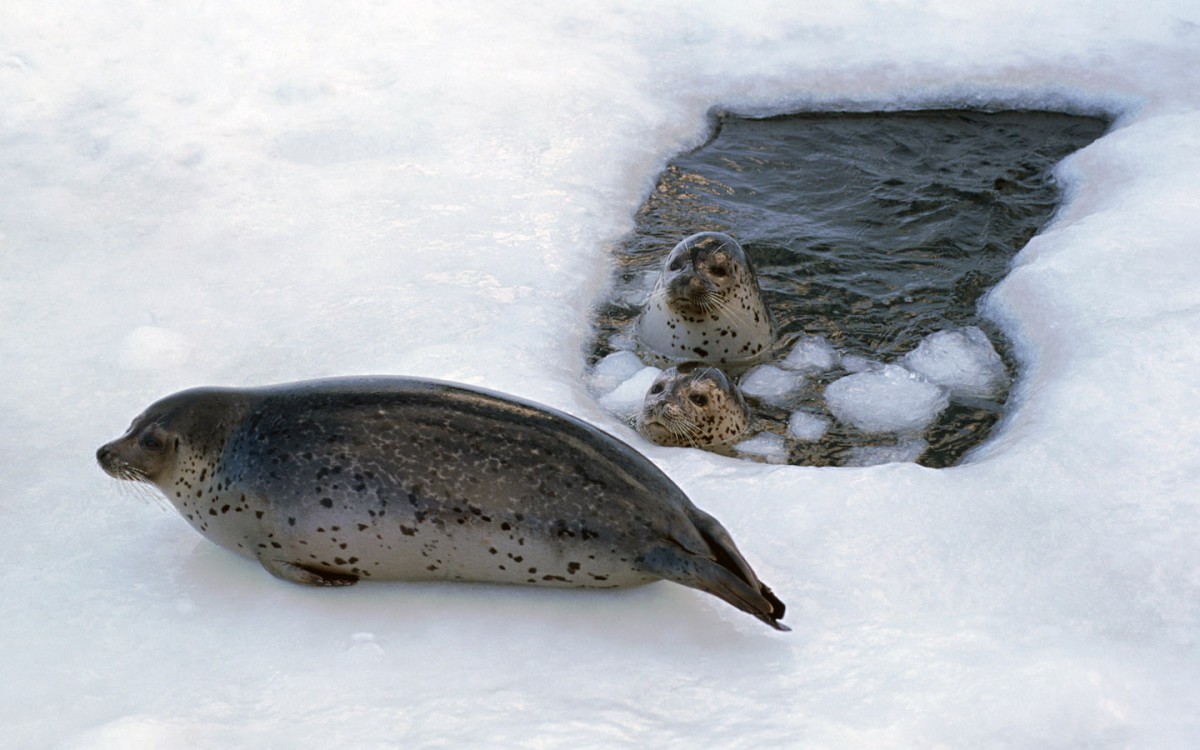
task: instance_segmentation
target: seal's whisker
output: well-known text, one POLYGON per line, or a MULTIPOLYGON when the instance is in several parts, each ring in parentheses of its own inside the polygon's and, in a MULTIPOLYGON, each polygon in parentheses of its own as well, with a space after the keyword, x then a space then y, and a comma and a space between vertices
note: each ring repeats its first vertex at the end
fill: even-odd
POLYGON ((688 447, 700 447, 704 444, 701 441, 702 432, 697 424, 683 416, 671 414, 666 416, 663 424, 672 435, 688 447))
MULTIPOLYGON (((141 481, 123 481, 118 484, 118 491, 123 495, 143 503, 157 505, 164 510, 172 508, 161 493, 151 485, 141 481)), ((132 477, 118 477, 122 479, 132 479, 132 477)))

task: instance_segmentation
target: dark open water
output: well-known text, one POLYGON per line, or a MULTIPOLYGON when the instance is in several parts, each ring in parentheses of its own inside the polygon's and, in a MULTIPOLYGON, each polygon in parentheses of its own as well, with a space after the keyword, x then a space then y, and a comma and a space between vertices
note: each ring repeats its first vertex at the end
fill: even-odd
MULTIPOLYGON (((1104 119, 1047 112, 924 111, 899 113, 794 115, 761 119, 721 116, 710 142, 671 161, 637 215, 637 228, 618 247, 615 300, 644 287, 646 276, 681 238, 702 230, 724 231, 739 240, 750 256, 783 334, 824 335, 841 354, 855 354, 885 362, 896 361, 932 332, 973 325, 983 328, 1015 377, 1015 365, 1001 332, 977 314, 977 300, 1004 276, 1014 255, 1052 218, 1061 194, 1050 172, 1063 157, 1097 139, 1110 124, 1104 119)), ((923 436, 930 446, 918 463, 938 467, 956 464, 966 451, 983 441, 1003 412, 1003 397, 995 403, 952 404, 923 436)), ((852 445, 889 445, 889 438, 865 435, 836 424, 818 444, 789 442, 791 463, 837 466, 852 445)), ((609 338, 636 318, 637 307, 617 301, 599 307, 591 363, 611 351, 609 338)), ((823 386, 847 373, 836 370, 811 379, 801 407, 824 412, 823 386)), ((771 407, 755 406, 760 425, 785 435, 787 414, 771 407)))

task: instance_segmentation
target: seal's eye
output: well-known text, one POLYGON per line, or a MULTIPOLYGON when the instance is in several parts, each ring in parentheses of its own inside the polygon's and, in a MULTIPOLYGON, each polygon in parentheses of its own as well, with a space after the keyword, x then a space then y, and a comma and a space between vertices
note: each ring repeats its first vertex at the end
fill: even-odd
POLYGON ((670 271, 680 271, 683 267, 683 262, 681 258, 677 258, 671 262, 668 267, 670 271))
POLYGON ((651 386, 649 393, 653 394, 657 394, 661 393, 664 389, 664 384, 660 383, 656 383, 651 386))
POLYGON ((689 400, 694 404, 700 407, 705 407, 708 403, 709 399, 705 394, 694 393, 689 396, 689 400))
POLYGON ((156 453, 162 451, 165 447, 165 443, 155 431, 146 431, 139 437, 139 447, 146 451, 156 453))
POLYGON ((710 268, 710 272, 714 277, 723 278, 729 275, 729 268, 725 265, 721 264, 719 265, 715 265, 710 268))

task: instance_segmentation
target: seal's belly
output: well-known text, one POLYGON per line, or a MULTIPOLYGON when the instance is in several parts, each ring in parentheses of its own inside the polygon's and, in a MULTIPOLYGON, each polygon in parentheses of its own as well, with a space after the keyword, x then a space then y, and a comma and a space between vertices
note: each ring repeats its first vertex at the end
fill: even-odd
POLYGON ((559 536, 526 518, 506 520, 455 506, 436 513, 389 514, 346 522, 320 513, 302 522, 299 518, 285 546, 297 562, 367 579, 386 580, 465 580, 544 585, 600 587, 628 586, 649 581, 655 577, 633 571, 633 554, 626 555, 614 546, 604 547, 592 541, 578 541, 579 534, 559 536))
POLYGON ((356 492, 282 498, 244 492, 214 493, 210 509, 188 518, 211 541, 254 560, 291 563, 310 569, 366 580, 457 580, 553 586, 609 588, 639 585, 657 577, 637 570, 636 554, 621 535, 585 521, 546 518, 508 508, 505 501, 488 510, 473 501, 445 502, 418 498, 413 492, 400 503, 356 492))

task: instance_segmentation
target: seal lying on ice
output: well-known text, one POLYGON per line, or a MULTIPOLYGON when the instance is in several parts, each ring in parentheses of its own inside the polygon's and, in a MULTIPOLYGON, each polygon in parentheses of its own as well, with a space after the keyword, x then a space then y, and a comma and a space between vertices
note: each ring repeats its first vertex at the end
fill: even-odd
POLYGON ((667 476, 626 444, 569 415, 488 391, 434 381, 400 378, 321 380, 247 389, 197 388, 165 397, 135 419, 126 434, 97 450, 99 465, 112 477, 149 483, 158 488, 195 529, 213 542, 253 560, 284 580, 313 585, 348 585, 362 579, 393 580, 446 579, 577 587, 620 587, 664 579, 705 591, 783 631, 784 604, 754 574, 721 524, 695 506, 667 476))

